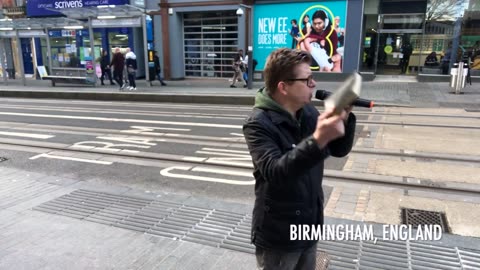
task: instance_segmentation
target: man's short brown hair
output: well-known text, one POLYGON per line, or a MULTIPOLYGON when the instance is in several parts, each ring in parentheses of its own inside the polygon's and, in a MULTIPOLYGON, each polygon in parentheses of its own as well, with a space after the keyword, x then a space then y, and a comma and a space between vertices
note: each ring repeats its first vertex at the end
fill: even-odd
POLYGON ((271 53, 267 59, 265 67, 263 72, 265 80, 266 89, 268 94, 273 94, 277 90, 277 86, 279 82, 288 80, 296 77, 295 68, 302 63, 306 63, 310 65, 311 61, 311 55, 307 52, 295 49, 282 48, 276 50, 271 53))

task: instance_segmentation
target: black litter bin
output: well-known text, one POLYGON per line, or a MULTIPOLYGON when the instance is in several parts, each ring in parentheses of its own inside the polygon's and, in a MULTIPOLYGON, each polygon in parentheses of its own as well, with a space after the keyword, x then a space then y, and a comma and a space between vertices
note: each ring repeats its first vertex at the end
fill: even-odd
POLYGON ((156 79, 156 75, 155 71, 154 62, 149 62, 149 79, 150 81, 154 81, 156 79))

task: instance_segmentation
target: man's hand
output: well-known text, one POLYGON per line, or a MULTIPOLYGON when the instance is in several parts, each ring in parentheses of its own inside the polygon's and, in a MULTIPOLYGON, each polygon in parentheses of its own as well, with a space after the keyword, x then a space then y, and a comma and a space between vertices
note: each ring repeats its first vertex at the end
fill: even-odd
MULTIPOLYGON (((345 128, 344 121, 346 121, 348 114, 344 109, 340 115, 334 115, 334 108, 329 108, 318 117, 316 128, 313 136, 321 148, 323 148, 331 141, 343 136, 345 133, 345 128)), ((351 106, 349 109, 351 112, 351 106)))

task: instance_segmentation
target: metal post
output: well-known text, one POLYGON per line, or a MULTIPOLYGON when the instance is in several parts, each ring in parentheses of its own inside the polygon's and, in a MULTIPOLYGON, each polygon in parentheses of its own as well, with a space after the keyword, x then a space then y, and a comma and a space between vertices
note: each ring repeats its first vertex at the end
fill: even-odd
POLYGON ((146 85, 148 86, 152 86, 152 83, 150 79, 149 67, 148 50, 147 32, 146 25, 146 15, 144 14, 142 14, 142 22, 143 38, 144 56, 145 71, 146 85))
POLYGON ((253 79, 254 70, 253 69, 253 45, 252 41, 253 37, 252 29, 253 29, 252 25, 253 21, 252 11, 252 7, 249 7, 248 18, 248 30, 249 28, 248 35, 248 46, 247 50, 248 60, 247 66, 248 66, 247 80, 248 79, 247 83, 247 87, 248 89, 252 89, 253 79))
POLYGON ((48 28, 45 28, 46 35, 47 51, 48 62, 49 68, 48 73, 49 71, 49 75, 53 75, 52 72, 52 55, 50 41, 48 28))
POLYGON ((464 64, 463 62, 459 62, 458 65, 457 78, 455 86, 455 92, 456 94, 460 94, 463 87, 463 73, 464 75, 463 64, 464 64))
POLYGON ((35 39, 33 36, 31 39, 32 60, 33 58, 34 72, 33 72, 35 80, 38 77, 36 77, 38 73, 37 64, 38 66, 37 57, 37 53, 35 43, 35 39))
POLYGON ((22 50, 21 46, 21 42, 19 36, 18 30, 15 30, 17 45, 17 52, 19 59, 19 64, 18 64, 20 69, 22 80, 23 85, 26 86, 26 81, 24 67, 22 50))
POLYGON ((3 80, 6 84, 7 82, 7 78, 6 63, 6 58, 5 43, 6 39, 0 39, 0 59, 3 72, 3 80))
POLYGON ((89 17, 88 19, 89 35, 91 51, 92 62, 93 68, 93 75, 94 85, 96 86, 98 80, 96 73, 95 50, 94 52, 94 36, 92 24, 92 17, 89 17))

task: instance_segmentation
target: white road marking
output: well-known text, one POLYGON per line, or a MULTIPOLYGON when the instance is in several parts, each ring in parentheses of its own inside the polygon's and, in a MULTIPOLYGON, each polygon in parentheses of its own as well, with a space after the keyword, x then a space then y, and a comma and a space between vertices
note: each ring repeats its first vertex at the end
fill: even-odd
POLYGON ((129 110, 107 109, 103 109, 83 107, 65 107, 37 106, 39 105, 31 106, 3 105, 3 108, 17 108, 26 110, 47 111, 72 112, 89 112, 99 114, 121 114, 138 115, 151 116, 172 117, 195 118, 202 118, 209 119, 207 118, 220 119, 226 119, 241 120, 245 119, 246 115, 234 115, 230 114, 206 113, 178 112, 170 111, 150 111, 134 110, 136 111, 129 110))
POLYGON ((191 131, 191 129, 172 128, 162 127, 157 127, 137 126, 129 126, 134 130, 123 130, 120 132, 131 133, 150 134, 164 134, 162 133, 157 133, 151 132, 155 130, 160 130, 179 131, 191 131))
POLYGON ((32 133, 28 133, 12 132, 0 131, 0 135, 15 136, 21 137, 25 137, 39 139, 47 139, 55 137, 54 135, 36 134, 32 133))
POLYGON ((231 157, 240 159, 241 160, 251 160, 251 156, 249 155, 241 155, 233 153, 212 152, 209 151, 197 151, 194 153, 201 154, 211 155, 224 156, 231 157))
MULTIPOLYGON (((181 109, 188 109, 193 110, 197 109, 203 111, 206 109, 216 110, 231 111, 242 111, 249 112, 252 110, 251 106, 231 106, 213 105, 209 105, 175 104, 166 104, 162 103, 162 109, 168 108, 181 109)), ((61 100, 70 105, 80 104, 85 105, 93 105, 112 106, 116 107, 120 106, 137 108, 141 107, 148 108, 158 108, 158 103, 146 103, 124 102, 116 102, 95 101, 61 100)), ((53 104, 58 105, 59 100, 35 100, 35 103, 53 104)), ((31 103, 31 100, 5 99, 10 103, 31 103)))
POLYGON ((202 154, 206 155, 213 156, 208 158, 204 161, 206 163, 228 165, 239 166, 249 168, 253 168, 253 165, 251 161, 251 157, 248 151, 224 149, 203 148, 195 152, 197 154, 202 154), (241 162, 245 160, 247 162, 241 162))
MULTIPOLYGON (((171 173, 172 170, 179 170, 188 171, 192 170, 192 167, 184 166, 176 166, 172 167, 168 167, 160 171, 160 175, 169 177, 187 179, 200 181, 204 181, 222 183, 236 185, 255 185, 255 180, 246 181, 217 178, 201 176, 194 175, 180 174, 171 173)), ((197 167, 197 171, 207 171, 211 173, 215 171, 207 168, 202 169, 197 167)), ((219 170, 218 173, 225 174, 225 170, 219 170)), ((231 171, 229 174, 232 175, 231 171)))
POLYGON ((205 158, 195 157, 190 157, 186 156, 186 157, 181 158, 186 161, 202 162, 206 159, 205 158))
POLYGON ((240 154, 249 155, 249 151, 236 150, 224 149, 220 149, 206 148, 202 148, 202 150, 209 151, 219 152, 234 153, 240 154))
POLYGON ((252 172, 246 173, 247 172, 242 172, 231 170, 222 169, 218 169, 203 167, 195 167, 190 171, 206 172, 211 173, 215 173, 231 175, 239 176, 252 177, 253 179, 253 175, 252 172))
MULTIPOLYGON (((155 146, 158 144, 150 142, 153 140, 149 139, 141 138, 129 137, 125 138, 123 137, 107 136, 109 137, 103 136, 96 137, 96 139, 118 141, 123 142, 130 143, 148 145, 141 148, 150 148, 146 146, 155 146)), ((155 139, 155 141, 164 141, 166 140, 160 139, 155 139)))
POLYGON ((139 151, 135 150, 131 150, 120 148, 113 148, 116 147, 134 147, 146 149, 151 148, 148 146, 137 145, 127 144, 113 144, 108 142, 90 141, 81 141, 83 142, 78 142, 70 146, 70 148, 82 148, 91 150, 92 149, 103 151, 109 151, 116 152, 120 151, 132 153, 139 153, 139 151), (103 147, 99 147, 93 146, 92 145, 99 145, 97 144, 103 145, 103 147))
POLYGON ((205 163, 228 165, 239 166, 247 168, 253 168, 253 166, 252 162, 233 162, 236 161, 243 161, 248 159, 242 158, 210 158, 205 161, 205 163))
POLYGON ((113 164, 112 162, 96 160, 92 160, 88 159, 77 158, 62 156, 48 155, 50 154, 43 153, 30 158, 32 160, 34 160, 41 157, 57 159, 64 160, 74 161, 90 163, 105 165, 109 165, 113 164))
POLYGON ((25 113, 1 112, 0 111, 0 115, 4 115, 25 116, 29 117, 50 118, 70 119, 83 120, 101 121, 110 122, 119 122, 136 123, 159 124, 169 125, 188 126, 212 127, 221 128, 241 129, 243 127, 240 125, 235 125, 217 124, 207 123, 185 122, 161 121, 151 120, 129 119, 108 118, 104 117, 91 117, 83 116, 61 115, 35 114, 25 113))

